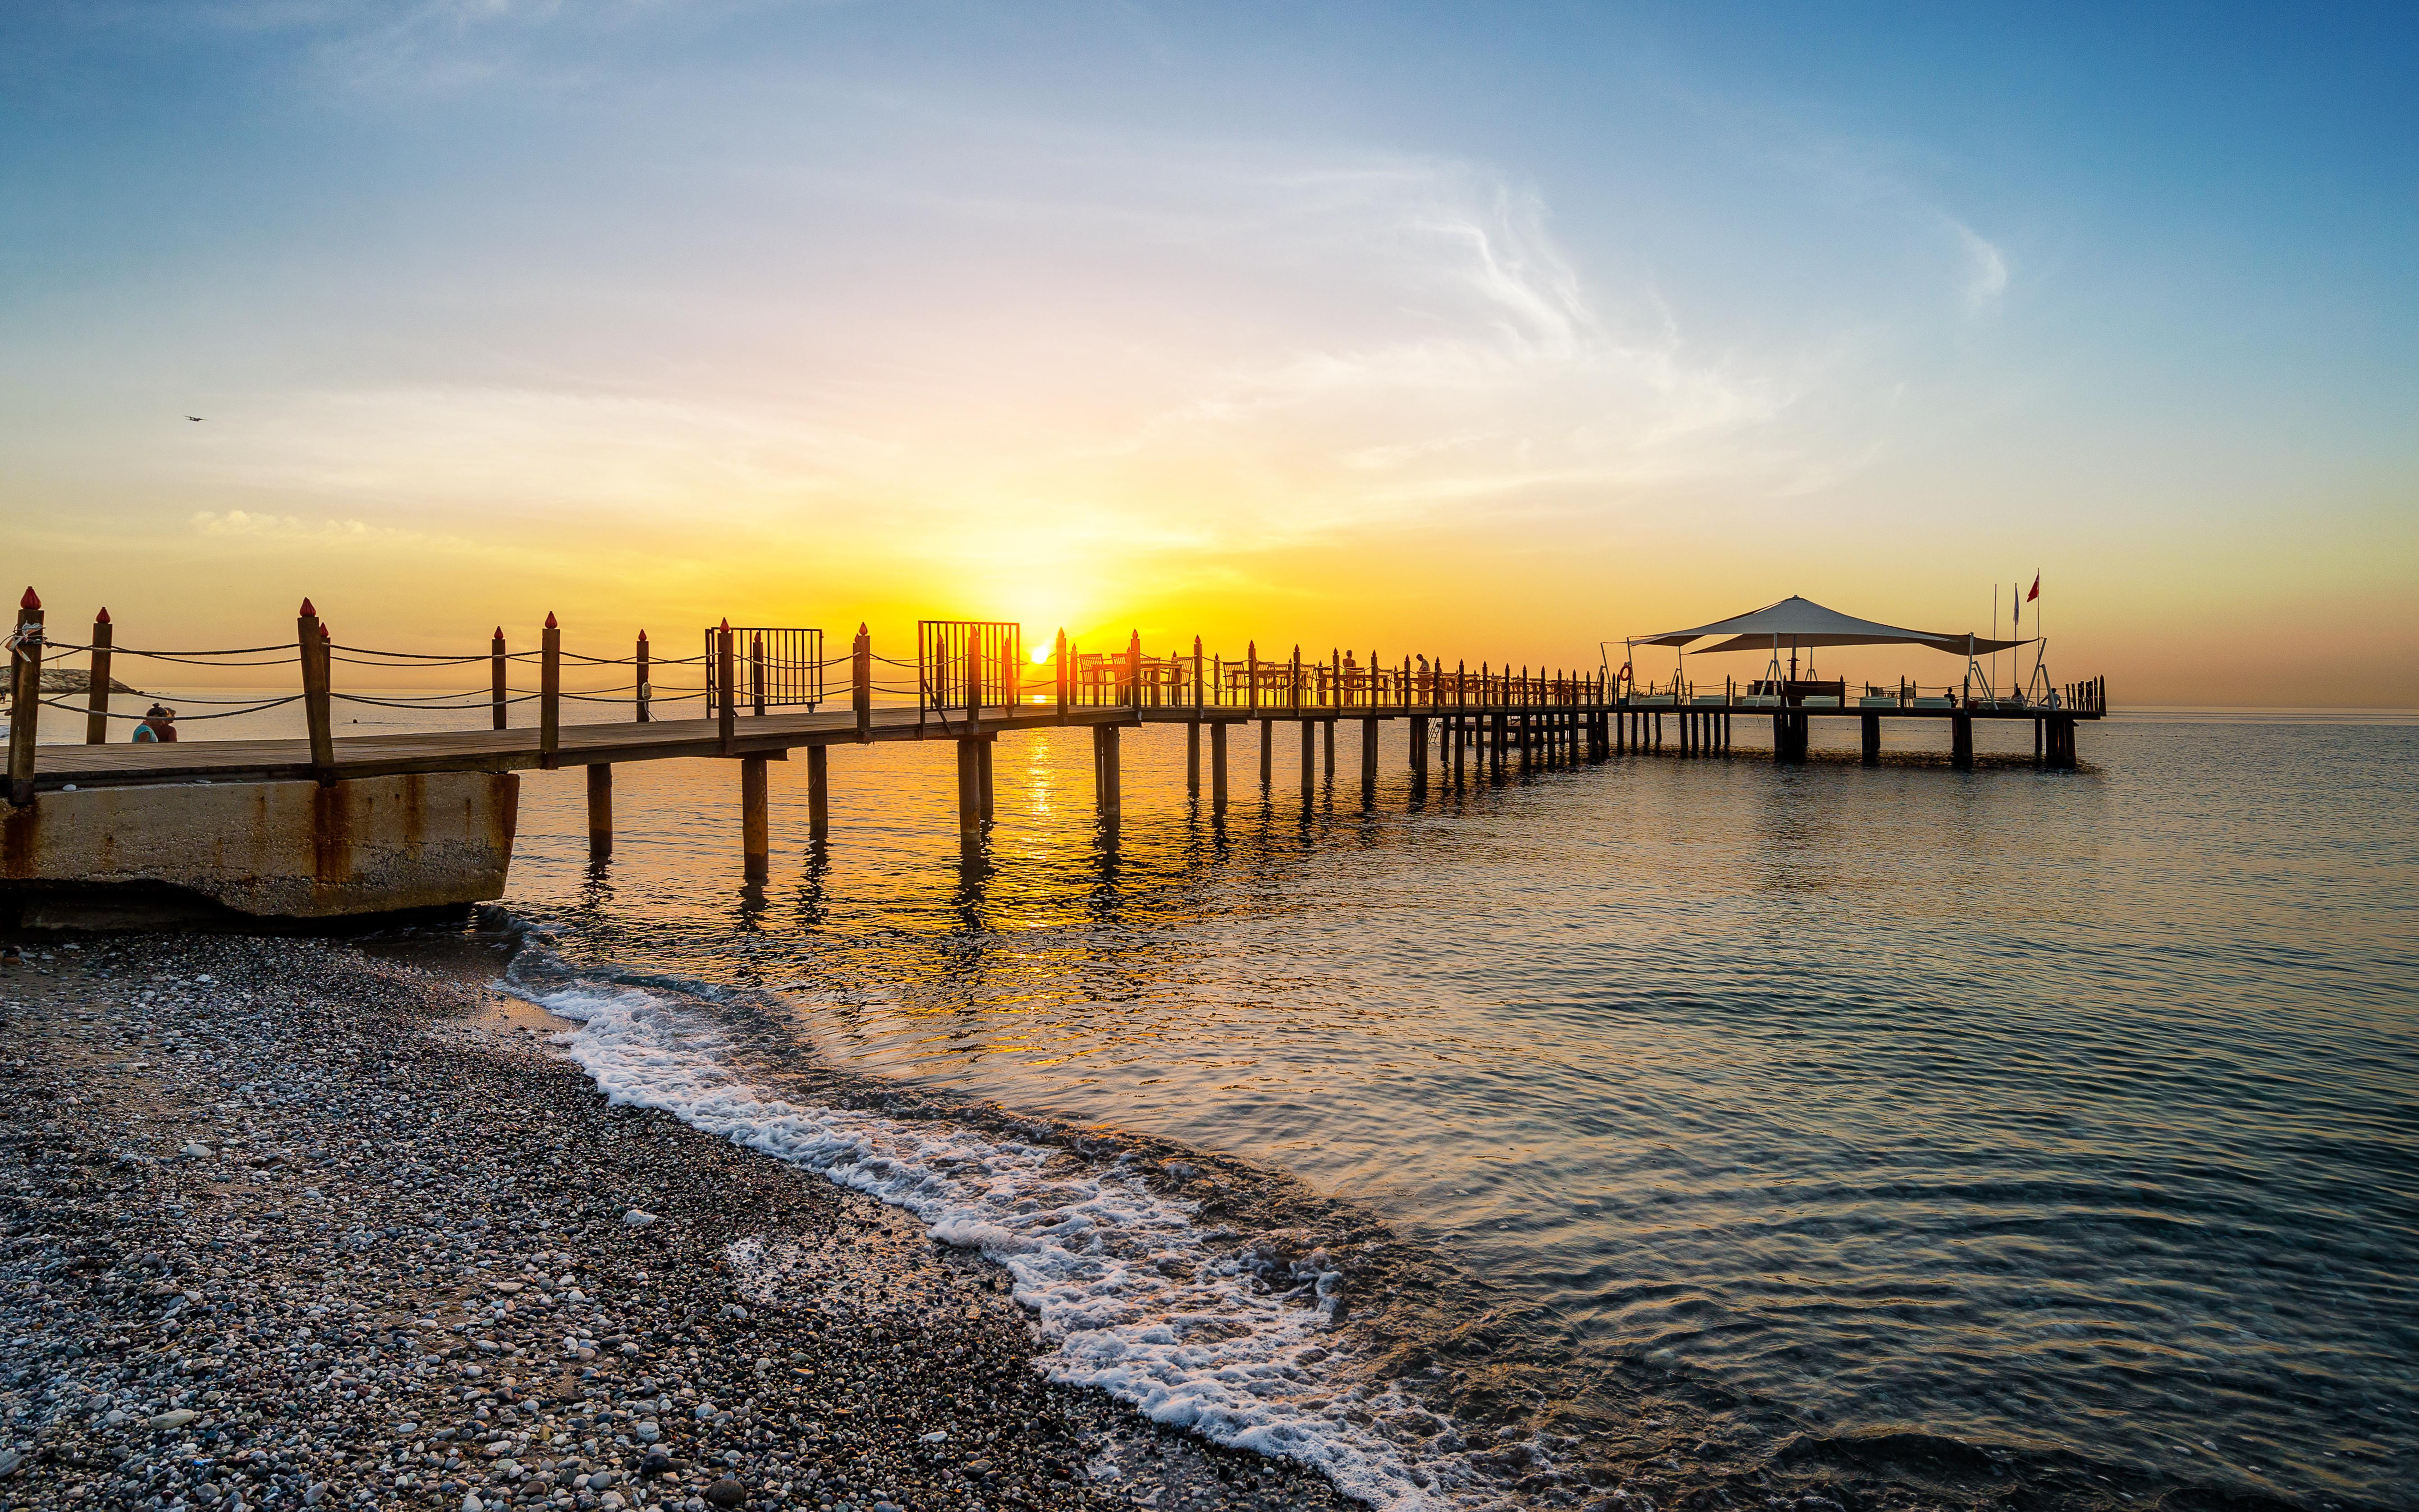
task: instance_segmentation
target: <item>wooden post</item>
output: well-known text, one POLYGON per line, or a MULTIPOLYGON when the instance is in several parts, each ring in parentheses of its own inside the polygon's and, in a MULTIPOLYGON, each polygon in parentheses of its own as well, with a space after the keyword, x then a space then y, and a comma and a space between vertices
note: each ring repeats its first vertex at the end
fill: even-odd
POLYGON ((1069 663, 1069 647, 1066 634, 1062 625, 1055 634, 1055 687, 1057 715, 1060 724, 1068 721, 1071 688, 1071 671, 1069 663))
POLYGON ((1973 764, 1973 722, 1970 715, 1961 708, 1951 716, 1952 736, 1952 766, 1961 769, 1970 769, 1973 764))
POLYGON ((491 725, 495 731, 502 731, 508 728, 509 665, 507 640, 499 624, 495 628, 491 640, 490 665, 491 725))
POLYGON ((764 756, 748 756, 741 759, 744 866, 749 881, 762 881, 768 868, 769 855, 768 760, 764 756))
MULTIPOLYGON (((1361 776, 1365 802, 1374 802, 1378 779, 1379 735, 1379 720, 1371 717, 1362 719, 1361 776)), ((1415 752, 1419 736, 1415 733, 1413 739, 1415 752)), ((1333 725, 1332 721, 1330 725, 1331 752, 1333 725)), ((1415 755, 1412 764, 1415 770, 1418 763, 1415 755)))
POLYGON ((752 715, 760 718, 766 713, 764 652, 761 631, 752 632, 749 652, 749 666, 752 715))
POLYGON ((871 738, 871 658, 870 632, 862 622, 853 642, 852 655, 852 707, 855 717, 858 744, 870 743, 871 738))
POLYGON ((108 719, 114 628, 107 609, 104 606, 97 614, 93 626, 88 669, 87 713, 85 743, 96 745, 108 743, 108 719))
POLYGON ((1227 744, 1228 723, 1223 719, 1210 724, 1210 748, 1211 801, 1213 813, 1223 815, 1226 810, 1228 790, 1227 774, 1227 744))
POLYGON ((980 749, 982 743, 978 738, 967 737, 956 741, 956 754, 960 826, 962 831, 978 829, 981 816, 980 772, 980 749))
POLYGON ((1203 708, 1207 701, 1203 678, 1204 664, 1202 640, 1197 634, 1194 640, 1193 658, 1194 702, 1196 714, 1203 708))
POLYGON ((994 758, 998 735, 994 733, 977 739, 980 817, 988 824, 994 816, 994 758))
POLYGON ((1260 747, 1259 751, 1259 780, 1264 792, 1271 786, 1272 779, 1273 717, 1268 717, 1259 721, 1260 747))
MULTIPOLYGON (((1247 643, 1247 696, 1249 708, 1256 714, 1259 702, 1259 677, 1256 640, 1247 643)), ((1267 777, 1264 771, 1263 779, 1267 777)))
POLYGON ((592 858, 609 855, 613 844, 612 800, 612 768, 610 764, 595 763, 586 767, 587 810, 589 847, 592 858))
POLYGON ((1129 691, 1128 702, 1138 710, 1143 704, 1141 683, 1141 649, 1138 630, 1132 631, 1127 654, 1127 681, 1129 691))
POLYGON ((2034 739, 2033 764, 2038 768, 2043 765, 2045 723, 2043 719, 2037 717, 2032 720, 2034 739))
POLYGON ((1410 717, 1409 743, 1410 774, 1416 785, 1424 785, 1428 774, 1429 761, 1430 717, 1425 714, 1410 717))
POLYGON ((1337 721, 1332 717, 1321 721, 1323 758, 1323 776, 1332 782, 1335 770, 1335 731, 1337 721))
POLYGON ((1301 715, 1302 704, 1302 665, 1300 646, 1298 642, 1292 650, 1289 678, 1289 706, 1297 716, 1301 715))
POLYGON ((561 633, 555 615, 549 610, 542 630, 541 662, 542 666, 541 689, 540 764, 541 769, 554 769, 560 765, 560 669, 561 633))
POLYGON ((1296 719, 1297 727, 1300 734, 1301 783, 1303 794, 1306 799, 1315 789, 1316 733, 1313 720, 1296 719))
POLYGON ((980 726, 982 667, 979 645, 980 634, 978 629, 969 628, 963 675, 966 686, 966 733, 969 738, 979 733, 980 726))
POLYGON ((715 641, 715 663, 719 751, 726 757, 733 754, 735 749, 735 702, 733 633, 726 616, 719 624, 715 641))
POLYGON ((1866 765, 1878 765, 1881 748, 1881 721, 1878 714, 1865 714, 1860 717, 1861 733, 1861 763, 1866 765))
POLYGON ((1098 727, 1102 755, 1102 785, 1100 810, 1102 817, 1111 819, 1117 817, 1121 810, 1121 779, 1119 750, 1119 728, 1114 724, 1098 727))
POLYGON ((298 654, 301 671, 311 758, 316 778, 323 787, 334 782, 327 629, 320 621, 310 599, 304 599, 298 619, 298 654))
POLYGON ((1201 748, 1202 724, 1197 718, 1187 723, 1187 793, 1190 797, 1197 800, 1200 793, 1201 778, 1201 748))
POLYGON ((807 760, 809 782, 809 826, 812 837, 820 838, 827 833, 829 821, 828 805, 828 746, 821 744, 807 747, 807 760))
POLYGON ((13 640, 10 663, 11 718, 8 746, 8 797, 12 805, 22 808, 34 803, 34 786, 44 613, 38 595, 30 585, 22 597, 13 640))
POLYGON ((635 722, 651 722, 652 686, 651 681, 651 650, 646 632, 641 628, 638 633, 634 656, 635 683, 635 722))

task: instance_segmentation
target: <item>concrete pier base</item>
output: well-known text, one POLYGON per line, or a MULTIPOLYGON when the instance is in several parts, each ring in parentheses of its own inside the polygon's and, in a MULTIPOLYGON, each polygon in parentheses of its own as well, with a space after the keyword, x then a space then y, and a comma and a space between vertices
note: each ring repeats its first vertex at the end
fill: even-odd
POLYGON ((513 774, 449 773, 342 780, 324 787, 313 781, 185 782, 40 792, 32 805, 0 811, 0 899, 14 903, 23 924, 70 927, 112 916, 112 895, 158 900, 185 895, 262 918, 315 918, 462 905, 502 896, 516 824, 518 777, 513 774))

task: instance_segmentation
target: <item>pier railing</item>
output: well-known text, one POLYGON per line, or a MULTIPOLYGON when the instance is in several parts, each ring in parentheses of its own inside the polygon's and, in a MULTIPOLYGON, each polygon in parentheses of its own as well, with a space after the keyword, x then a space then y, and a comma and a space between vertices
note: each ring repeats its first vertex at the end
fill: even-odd
POLYGON ((10 666, 9 796, 30 802, 35 737, 42 710, 83 716, 85 744, 105 744, 147 716, 113 705, 113 667, 132 658, 168 667, 283 672, 300 687, 270 699, 180 697, 179 728, 302 704, 314 768, 331 781, 333 706, 344 703, 428 715, 459 714, 500 732, 535 713, 539 765, 556 765, 565 704, 621 711, 639 724, 670 717, 716 720, 723 753, 736 752, 739 716, 820 710, 844 666, 856 739, 872 739, 875 706, 913 706, 917 732, 934 722, 951 733, 1011 712, 1031 716, 1027 695, 1067 716, 1078 710, 1127 709, 1136 717, 1334 720, 1582 710, 1749 711, 2100 717, 2107 708, 2104 680, 2067 684, 2041 699, 1975 698, 1965 686, 1870 685, 1852 695, 1844 683, 1638 682, 1606 672, 1454 662, 1417 653, 1394 658, 1336 649, 1306 658, 1299 644, 1268 657, 1250 640, 1240 656, 1208 650, 1196 636, 1189 647, 1147 653, 1138 632, 1115 650, 1086 653, 1061 631, 1040 665, 1028 670, 1019 624, 971 620, 921 620, 915 661, 878 656, 862 625, 844 656, 826 656, 823 632, 812 628, 715 625, 696 657, 656 657, 641 629, 625 656, 567 650, 556 617, 547 615, 536 648, 511 648, 500 625, 484 647, 424 651, 368 647, 341 640, 305 599, 291 641, 203 649, 119 645, 105 609, 84 642, 49 638, 39 598, 28 589, 8 643, 10 666), (396 686, 454 672, 476 679, 466 686, 428 690, 396 686), (82 708, 67 703, 77 660, 85 661, 82 708))

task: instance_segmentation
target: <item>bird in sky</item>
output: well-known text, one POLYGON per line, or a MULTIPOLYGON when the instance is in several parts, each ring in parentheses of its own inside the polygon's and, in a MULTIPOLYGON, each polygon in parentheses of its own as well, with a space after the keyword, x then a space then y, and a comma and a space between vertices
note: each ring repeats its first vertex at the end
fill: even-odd
POLYGON ((192 422, 199 423, 203 421, 204 417, 186 415, 185 418, 192 422))

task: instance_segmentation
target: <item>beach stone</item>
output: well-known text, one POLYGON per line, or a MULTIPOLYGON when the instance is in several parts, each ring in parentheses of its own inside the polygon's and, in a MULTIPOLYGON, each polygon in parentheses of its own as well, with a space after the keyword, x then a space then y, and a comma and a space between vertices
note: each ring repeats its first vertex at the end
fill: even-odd
POLYGON ((727 1477, 714 1483, 703 1492, 705 1500, 718 1507, 729 1508, 738 1506, 747 1497, 746 1488, 737 1480, 727 1477))
POLYGON ((180 1148, 180 1155, 193 1159, 208 1159, 212 1152, 207 1146, 195 1141, 189 1141, 180 1148))
POLYGON ((168 1430, 181 1427, 196 1420, 199 1414, 192 1410, 178 1409, 154 1415, 148 1419, 148 1426, 155 1430, 168 1430))
POLYGON ((633 1208, 624 1212, 621 1221, 625 1227, 636 1227, 650 1226, 658 1221, 657 1216, 639 1209, 633 1208))

